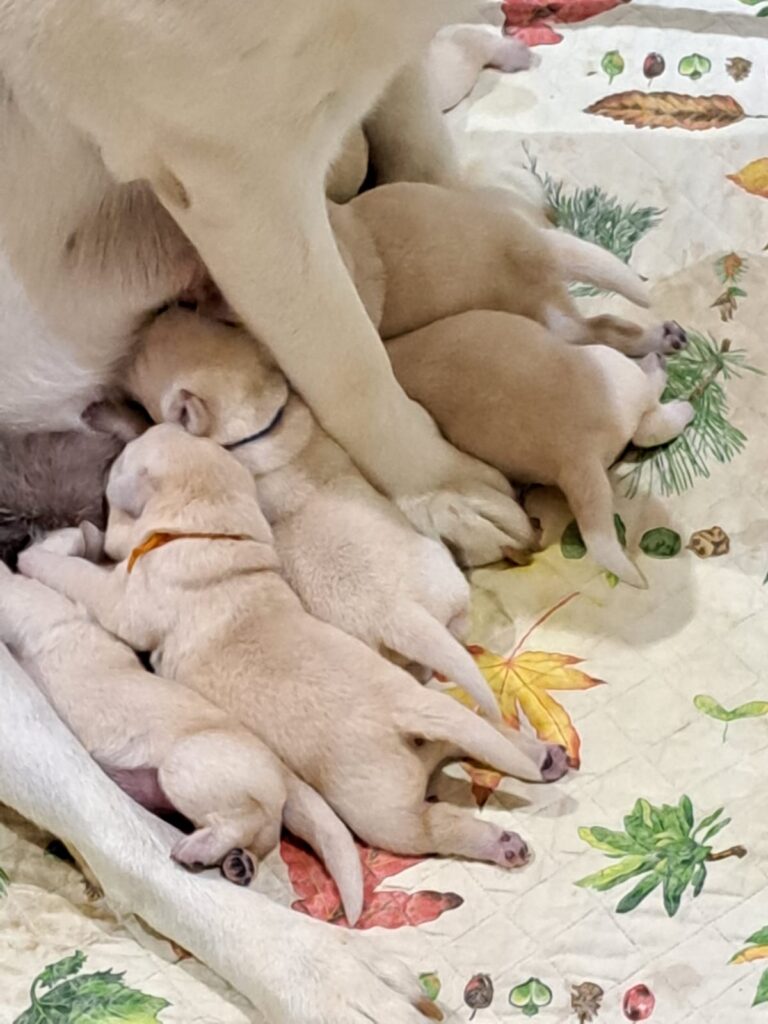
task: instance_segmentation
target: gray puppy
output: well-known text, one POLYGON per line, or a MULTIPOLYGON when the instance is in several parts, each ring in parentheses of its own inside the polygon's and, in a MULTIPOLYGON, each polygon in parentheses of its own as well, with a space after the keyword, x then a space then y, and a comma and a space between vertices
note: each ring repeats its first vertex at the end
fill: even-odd
POLYGON ((109 468, 126 443, 144 430, 147 422, 138 411, 108 403, 96 403, 83 413, 84 424, 89 428, 82 431, 23 433, 10 432, 0 433, 0 559, 14 569, 18 553, 33 539, 58 528, 78 526, 82 521, 89 521, 102 529, 106 523, 104 495, 109 468))

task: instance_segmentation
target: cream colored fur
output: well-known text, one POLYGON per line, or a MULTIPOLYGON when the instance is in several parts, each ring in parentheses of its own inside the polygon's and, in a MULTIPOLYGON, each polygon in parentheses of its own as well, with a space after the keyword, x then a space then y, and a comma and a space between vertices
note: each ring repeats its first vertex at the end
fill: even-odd
POLYGON ((192 432, 225 444, 247 438, 272 422, 282 408, 282 419, 268 435, 237 447, 234 454, 257 478, 260 504, 273 530, 275 545, 285 577, 311 614, 355 636, 377 650, 396 653, 406 662, 436 670, 463 687, 489 716, 499 718, 497 702, 470 655, 459 642, 468 623, 469 586, 441 542, 417 534, 397 508, 369 484, 341 448, 320 427, 300 397, 288 391, 286 380, 264 350, 247 332, 177 309, 162 314, 142 334, 136 357, 125 378, 127 393, 143 404, 155 420, 180 423, 192 432))
POLYGON ((576 344, 603 343, 632 356, 673 349, 673 338, 609 315, 583 319, 567 291, 567 283, 576 279, 621 292, 639 305, 648 305, 647 288, 634 272, 606 250, 561 231, 541 229, 513 209, 498 189, 469 192, 428 184, 400 183, 367 191, 342 207, 330 205, 331 220, 341 253, 369 315, 385 340, 393 338, 448 316, 474 309, 498 310, 526 316, 550 328, 564 340, 576 344))
MULTIPOLYGON (((67 598, 36 581, 19 577, 0 565, 0 636, 88 751, 113 778, 128 780, 155 770, 162 797, 198 827, 194 833, 179 839, 170 853, 176 862, 191 868, 217 866, 234 848, 249 850, 258 861, 278 844, 282 820, 324 855, 340 890, 348 917, 353 924, 362 910, 362 877, 359 859, 350 833, 315 792, 285 768, 268 747, 235 720, 193 691, 145 671, 132 651, 93 622, 67 598)), ((83 556, 85 547, 80 529, 59 531, 37 545, 36 549, 83 556)), ((138 778, 137 790, 147 786, 138 778)))
POLYGON ((127 446, 113 468, 107 492, 111 510, 118 510, 116 526, 107 530, 105 552, 120 563, 110 570, 79 559, 31 549, 20 555, 19 569, 80 602, 107 628, 135 648, 153 650, 157 671, 196 690, 250 727, 286 765, 325 797, 342 819, 367 843, 405 854, 459 854, 511 866, 524 862, 528 853, 521 838, 449 805, 425 802, 427 781, 441 760, 470 755, 503 771, 534 780, 559 778, 566 769, 565 752, 509 730, 504 734, 448 696, 413 685, 412 679, 359 641, 308 615, 279 573, 270 531, 256 500, 256 487, 250 472, 212 440, 190 436, 177 426, 160 424, 127 446), (126 558, 153 531, 247 534, 252 540, 178 539, 143 556, 128 574, 126 558))
POLYGON ((558 485, 568 500, 589 551, 599 564, 633 586, 646 586, 642 574, 622 550, 614 529, 612 491, 606 471, 631 440, 642 447, 665 443, 680 434, 695 413, 689 402, 659 403, 667 380, 661 356, 651 352, 639 365, 613 349, 601 345, 571 346, 534 321, 506 313, 481 311, 456 315, 388 343, 388 351, 395 373, 406 391, 430 411, 447 437, 458 446, 490 462, 515 481, 558 485))
MULTIPOLYGON (((425 58, 431 38, 461 12, 443 0, 338 0, 293 9, 269 0, 176 2, 100 0, 96 8, 79 0, 5 0, 0 9, 0 246, 7 254, 29 302, 47 324, 46 348, 66 353, 65 365, 82 369, 68 393, 30 372, 8 406, 7 422, 27 421, 34 404, 39 426, 70 426, 83 405, 108 383, 141 318, 199 277, 198 255, 249 328, 263 339, 320 421, 373 482, 394 498, 418 529, 436 529, 450 541, 458 530, 473 563, 501 553, 497 535, 520 516, 503 476, 450 447, 421 408, 407 399, 388 370, 386 356, 338 254, 325 207, 325 179, 350 132, 363 121, 380 181, 405 179, 457 182, 460 176, 425 58), (45 402, 55 390, 60 401, 45 402)), ((21 359, 18 338, 3 338, 6 359, 21 359)), ((38 350, 24 357, 39 362, 38 350)))

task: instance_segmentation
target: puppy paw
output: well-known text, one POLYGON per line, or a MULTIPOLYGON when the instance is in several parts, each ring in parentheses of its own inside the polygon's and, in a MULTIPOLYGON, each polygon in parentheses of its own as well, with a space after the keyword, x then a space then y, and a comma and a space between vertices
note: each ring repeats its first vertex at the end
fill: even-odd
POLYGON ((34 543, 29 550, 47 551, 64 556, 82 557, 85 553, 85 541, 82 531, 78 528, 65 528, 50 532, 42 539, 34 543))
POLYGON ((563 777, 569 770, 567 752, 563 746, 554 744, 548 744, 541 765, 541 774, 543 782, 551 782, 556 781, 563 777))
POLYGON ((201 828, 177 841, 171 851, 171 857, 175 862, 193 872, 198 872, 219 864, 222 859, 219 841, 213 829, 209 828, 201 828))
POLYGON ((509 548, 518 552, 537 549, 537 535, 522 507, 510 496, 482 483, 473 483, 439 491, 423 496, 401 500, 398 505, 420 533, 442 539, 463 566, 479 566, 502 560, 509 548))
POLYGON ((257 866, 255 860, 249 852, 240 848, 233 848, 225 857, 220 866, 220 871, 223 877, 234 884, 244 887, 250 885, 257 873, 257 866))
POLYGON ((533 62, 533 54, 530 48, 518 39, 508 37, 501 40, 497 50, 490 62, 489 66, 505 73, 512 73, 517 71, 530 69, 533 62))
POLYGON ((688 344, 688 339, 685 331, 676 321, 667 321, 649 330, 646 335, 648 352, 658 353, 662 355, 678 352, 686 348, 688 344))
POLYGON ((501 831, 498 838, 494 855, 492 859, 502 867, 515 868, 524 866, 530 859, 530 851, 525 841, 517 833, 508 831, 501 831))

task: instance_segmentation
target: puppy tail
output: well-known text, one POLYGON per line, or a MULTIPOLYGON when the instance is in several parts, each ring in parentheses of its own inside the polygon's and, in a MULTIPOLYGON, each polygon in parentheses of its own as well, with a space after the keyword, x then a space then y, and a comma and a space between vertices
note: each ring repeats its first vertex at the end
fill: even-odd
POLYGON ((460 704, 448 695, 427 689, 419 689, 409 686, 396 713, 397 726, 409 737, 430 742, 445 743, 481 763, 523 780, 542 781, 542 772, 547 770, 549 751, 546 745, 521 733, 509 731, 509 736, 502 734, 495 726, 460 704))
POLYGON ((381 630, 382 638, 387 647, 411 661, 438 672, 461 687, 474 700, 485 715, 492 720, 501 721, 501 713, 492 691, 470 654, 437 619, 414 601, 397 607, 388 621, 384 623, 381 630))
POLYGON ((311 787, 292 774, 287 781, 288 796, 283 813, 284 824, 294 834, 305 841, 318 853, 337 886, 348 923, 352 928, 359 920, 363 907, 363 875, 361 861, 351 834, 345 825, 320 795, 311 787))
POLYGON ((600 565, 631 586, 642 589, 647 588, 647 581, 642 573, 626 554, 622 547, 617 534, 614 516, 613 493, 607 473, 598 460, 592 460, 574 466, 559 483, 578 524, 583 540, 592 558, 600 565))
POLYGON ((567 280, 585 282, 605 290, 619 293, 637 305, 646 308, 651 305, 647 286, 632 269, 611 252, 595 244, 576 237, 562 230, 548 230, 543 234, 557 262, 563 277, 567 280))

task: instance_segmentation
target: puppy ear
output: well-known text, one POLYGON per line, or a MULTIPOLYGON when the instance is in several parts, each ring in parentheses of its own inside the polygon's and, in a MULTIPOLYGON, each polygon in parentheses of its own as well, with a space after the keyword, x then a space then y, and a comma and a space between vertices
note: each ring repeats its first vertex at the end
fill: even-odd
POLYGON ((205 436, 210 432, 211 419, 207 404, 199 397, 186 389, 181 388, 166 395, 163 399, 161 409, 164 422, 176 423, 195 436, 205 436))
POLYGON ((120 468, 118 460, 110 476, 106 491, 106 498, 110 507, 118 509, 135 519, 139 518, 152 494, 153 488, 149 472, 146 467, 140 467, 136 472, 120 468))

